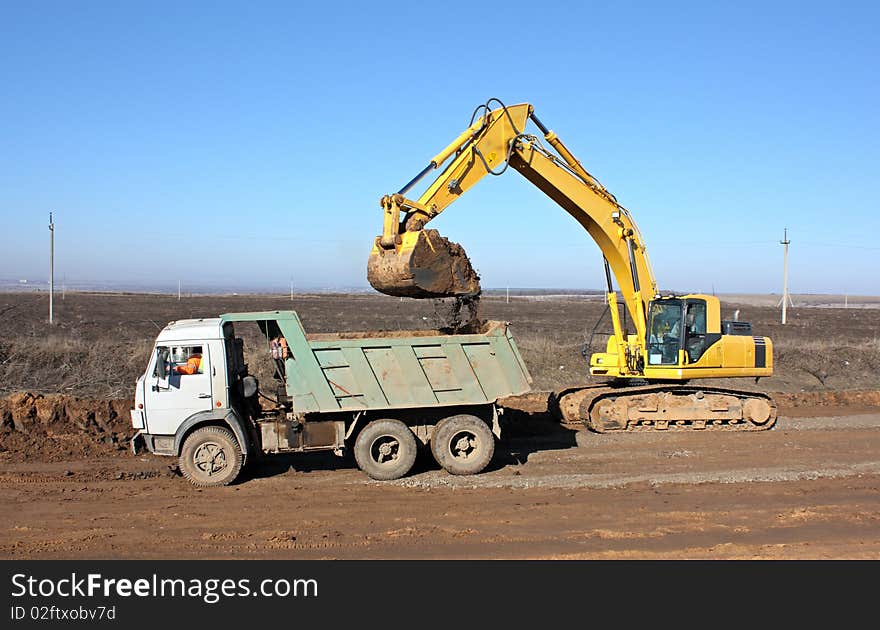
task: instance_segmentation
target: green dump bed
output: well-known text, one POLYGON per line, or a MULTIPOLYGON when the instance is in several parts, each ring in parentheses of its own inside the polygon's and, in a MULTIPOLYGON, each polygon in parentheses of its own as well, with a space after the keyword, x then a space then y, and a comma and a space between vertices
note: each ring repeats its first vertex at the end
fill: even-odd
POLYGON ((499 398, 526 393, 530 390, 531 378, 506 323, 495 321, 488 322, 479 333, 447 335, 434 331, 410 331, 322 334, 306 335, 298 316, 292 310, 262 313, 246 313, 222 316, 227 321, 252 320, 267 322, 270 337, 275 320, 290 349, 290 354, 284 362, 287 392, 294 402, 294 410, 300 413, 392 409, 494 403, 499 398))

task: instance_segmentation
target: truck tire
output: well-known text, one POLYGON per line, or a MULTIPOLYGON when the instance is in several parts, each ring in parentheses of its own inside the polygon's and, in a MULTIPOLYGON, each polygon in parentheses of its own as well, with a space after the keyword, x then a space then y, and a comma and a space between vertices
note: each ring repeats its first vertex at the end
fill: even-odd
POLYGON ((239 444, 232 432, 228 428, 217 426, 207 426, 195 430, 187 436, 182 447, 179 462, 181 473, 194 485, 202 487, 225 486, 233 482, 241 470, 243 458, 239 444))
POLYGON ((476 416, 465 414, 460 414, 443 419, 436 426, 431 439, 431 450, 437 463, 452 475, 466 475, 479 473, 490 463, 494 455, 495 442, 493 433, 486 423, 476 416))
POLYGON ((393 480, 404 476, 412 469, 418 450, 415 436, 403 422, 393 419, 381 419, 370 422, 359 434, 354 445, 354 456, 359 468, 374 480, 393 480))

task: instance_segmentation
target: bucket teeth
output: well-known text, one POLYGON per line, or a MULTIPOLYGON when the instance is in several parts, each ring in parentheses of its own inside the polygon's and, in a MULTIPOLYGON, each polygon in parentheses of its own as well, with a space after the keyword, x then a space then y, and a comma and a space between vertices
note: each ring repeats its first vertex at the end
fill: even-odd
POLYGON ((429 229, 416 232, 408 232, 403 235, 401 244, 392 249, 383 249, 377 240, 369 257, 367 273, 368 281, 377 291, 392 296, 418 298, 437 298, 476 295, 480 293, 479 277, 461 246, 441 236, 437 230, 429 229))

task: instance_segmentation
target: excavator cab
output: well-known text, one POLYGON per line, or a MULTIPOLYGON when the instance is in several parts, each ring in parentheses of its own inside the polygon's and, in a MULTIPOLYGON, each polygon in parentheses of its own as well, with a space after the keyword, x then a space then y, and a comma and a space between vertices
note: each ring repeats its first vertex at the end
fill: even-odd
POLYGON ((707 328, 707 304, 705 299, 698 297, 683 298, 672 297, 656 299, 650 303, 648 321, 647 366, 686 365, 696 363, 701 359, 707 348, 707 341, 717 341, 718 335, 709 335, 707 328))
MULTIPOLYGON (((656 297, 647 304, 647 326, 644 341, 639 334, 628 334, 622 331, 611 336, 604 353, 594 353, 590 360, 591 375, 617 379, 646 379, 650 381, 681 381, 697 378, 750 377, 772 376, 772 342, 767 337, 753 336, 749 325, 738 327, 735 332, 724 332, 719 298, 710 295, 690 294, 692 295, 656 297)), ((724 330, 732 331, 730 321, 724 330)))
POLYGON ((658 300, 651 303, 649 311, 649 337, 647 350, 649 366, 662 365, 677 365, 679 357, 681 322, 684 315, 684 306, 680 299, 658 300))

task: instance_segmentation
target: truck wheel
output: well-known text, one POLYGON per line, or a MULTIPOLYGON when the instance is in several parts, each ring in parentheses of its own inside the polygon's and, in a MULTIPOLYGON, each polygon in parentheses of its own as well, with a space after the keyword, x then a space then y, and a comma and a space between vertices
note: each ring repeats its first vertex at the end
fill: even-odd
POLYGON ((374 480, 393 480, 404 476, 410 471, 415 461, 418 449, 415 437, 410 429, 401 421, 392 419, 380 419, 370 423, 359 433, 354 446, 354 455, 359 468, 374 480))
POLYGON ((242 467, 242 455, 240 447, 235 437, 228 429, 218 426, 206 426, 193 431, 184 442, 179 459, 181 473, 192 483, 197 486, 207 487, 228 485, 236 479, 242 467))
POLYGON ((464 414, 444 418, 436 426, 431 439, 431 449, 437 463, 451 474, 458 475, 478 474, 493 460, 495 443, 494 436, 487 424, 476 416, 464 414))

